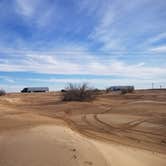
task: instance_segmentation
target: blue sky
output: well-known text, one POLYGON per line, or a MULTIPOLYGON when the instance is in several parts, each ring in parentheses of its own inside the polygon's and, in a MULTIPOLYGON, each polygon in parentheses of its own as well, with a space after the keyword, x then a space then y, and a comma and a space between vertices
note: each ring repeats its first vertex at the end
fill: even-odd
POLYGON ((17 91, 26 86, 48 86, 52 90, 60 89, 70 82, 77 83, 84 82, 88 82, 92 87, 103 88, 113 85, 124 85, 129 84, 134 85, 138 88, 150 88, 153 81, 155 87, 161 86, 166 87, 166 0, 108 0, 83 0, 85 1, 76 0, 0 0, 0 88, 4 88, 8 91, 17 91))

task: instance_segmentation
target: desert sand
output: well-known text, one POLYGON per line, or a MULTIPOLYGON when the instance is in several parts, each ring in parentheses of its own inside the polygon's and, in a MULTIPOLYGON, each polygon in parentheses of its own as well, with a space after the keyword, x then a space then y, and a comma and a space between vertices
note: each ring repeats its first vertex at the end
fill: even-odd
POLYGON ((23 94, 15 93, 0 97, 0 166, 65 166, 69 165, 74 166, 84 166, 88 165, 101 166, 165 166, 166 164, 166 90, 140 90, 130 94, 121 95, 117 93, 101 93, 94 101, 88 102, 62 102, 60 92, 23 94))

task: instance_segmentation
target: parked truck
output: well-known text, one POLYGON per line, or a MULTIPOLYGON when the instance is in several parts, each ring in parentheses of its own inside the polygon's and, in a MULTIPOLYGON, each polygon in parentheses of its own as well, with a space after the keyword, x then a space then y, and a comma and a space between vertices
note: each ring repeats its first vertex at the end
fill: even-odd
POLYGON ((21 89, 21 93, 25 93, 38 92, 49 92, 49 88, 47 87, 28 87, 24 88, 22 91, 21 89))

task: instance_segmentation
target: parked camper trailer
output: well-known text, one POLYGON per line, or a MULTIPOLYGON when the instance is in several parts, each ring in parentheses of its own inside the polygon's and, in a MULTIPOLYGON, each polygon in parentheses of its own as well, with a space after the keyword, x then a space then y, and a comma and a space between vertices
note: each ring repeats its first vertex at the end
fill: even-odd
POLYGON ((135 91, 134 90, 134 86, 112 86, 108 88, 107 87, 107 92, 112 91, 121 91, 125 90, 129 92, 135 91))
POLYGON ((27 87, 25 88, 20 92, 25 93, 38 92, 48 92, 49 90, 49 88, 47 87, 27 87))

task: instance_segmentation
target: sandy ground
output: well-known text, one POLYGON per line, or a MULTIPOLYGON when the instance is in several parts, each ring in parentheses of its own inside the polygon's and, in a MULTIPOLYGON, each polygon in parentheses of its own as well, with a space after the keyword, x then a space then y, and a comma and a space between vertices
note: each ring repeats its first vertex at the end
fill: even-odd
POLYGON ((48 125, 40 126, 29 129, 24 129, 17 131, 4 134, 0 137, 0 165, 5 166, 46 166, 66 166, 73 165, 71 166, 86 165, 91 165, 102 166, 100 165, 106 166, 107 164, 105 159, 101 153, 97 149, 88 139, 80 136, 67 127, 62 126, 48 125))
POLYGON ((0 98, 0 166, 62 166, 68 165, 75 166, 93 165, 98 166, 126 166, 130 165, 137 166, 166 166, 166 91, 152 91, 137 91, 132 94, 123 95, 117 94, 100 94, 94 102, 61 102, 61 98, 60 93, 30 94, 10 94, 0 98))

